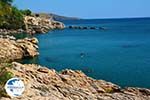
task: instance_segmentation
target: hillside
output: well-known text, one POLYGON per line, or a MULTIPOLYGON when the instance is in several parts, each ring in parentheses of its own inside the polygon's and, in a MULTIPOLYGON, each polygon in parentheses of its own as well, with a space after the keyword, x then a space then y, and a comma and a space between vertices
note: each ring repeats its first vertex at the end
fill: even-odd
POLYGON ((33 14, 34 16, 37 15, 41 17, 48 18, 53 18, 51 19, 59 21, 64 20, 80 20, 80 18, 74 17, 68 17, 55 14, 51 13, 35 13, 33 14))
POLYGON ((80 18, 75 17, 71 17, 61 16, 56 14, 50 13, 49 15, 53 17, 54 20, 80 20, 80 18))

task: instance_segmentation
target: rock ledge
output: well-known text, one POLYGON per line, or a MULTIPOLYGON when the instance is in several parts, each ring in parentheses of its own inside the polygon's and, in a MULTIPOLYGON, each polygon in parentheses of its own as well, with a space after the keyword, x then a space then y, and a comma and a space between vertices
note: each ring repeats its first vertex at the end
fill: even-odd
MULTIPOLYGON (((101 80, 96 80, 89 77, 80 71, 67 70, 63 70, 63 71, 59 73, 52 69, 48 69, 48 68, 33 64, 23 64, 25 65, 15 62, 13 62, 11 68, 7 69, 9 71, 13 73, 15 77, 19 77, 24 81, 26 89, 22 96, 18 98, 15 98, 15 100, 150 100, 150 91, 149 89, 137 88, 133 88, 129 87, 125 89, 121 89, 119 86, 112 83, 101 80)), ((1 100, 10 100, 10 98, 6 97, 1 97, 1 100)))
POLYGON ((16 39, 12 37, 2 38, 4 37, 0 38, 0 63, 3 62, 8 62, 24 58, 25 57, 34 57, 38 55, 39 55, 38 50, 38 45, 37 47, 38 40, 35 38, 30 38, 20 39, 16 40, 16 39))

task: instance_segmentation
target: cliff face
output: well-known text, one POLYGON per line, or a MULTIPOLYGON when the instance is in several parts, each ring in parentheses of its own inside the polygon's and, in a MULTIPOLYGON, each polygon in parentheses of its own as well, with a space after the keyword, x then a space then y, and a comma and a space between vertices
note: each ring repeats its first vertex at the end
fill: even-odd
POLYGON ((24 20, 25 18, 24 22, 26 26, 27 33, 33 33, 31 34, 38 33, 45 33, 49 31, 49 30, 58 29, 64 29, 65 27, 66 26, 62 23, 57 21, 55 21, 51 19, 41 17, 37 17, 25 16, 24 20))
MULTIPOLYGON (((150 91, 149 89, 135 88, 130 88, 122 89, 118 86, 109 82, 108 82, 101 80, 96 80, 86 76, 85 74, 80 71, 65 70, 59 73, 52 69, 51 70, 42 66, 33 64, 25 64, 25 65, 15 62, 11 63, 11 67, 7 68, 7 71, 11 72, 15 75, 13 76, 19 77, 24 81, 25 85, 25 91, 21 97, 17 98, 14 99, 17 100, 150 100, 150 91)), ((6 97, 1 97, 1 100, 10 100, 10 98, 6 97)))
POLYGON ((35 38, 30 38, 20 39, 16 40, 14 37, 10 37, 10 36, 4 38, 3 35, 1 39, 0 37, 0 63, 2 62, 6 62, 13 61, 19 59, 21 59, 25 57, 33 57, 39 54, 37 50, 38 50, 38 45, 37 47, 38 40, 35 38))

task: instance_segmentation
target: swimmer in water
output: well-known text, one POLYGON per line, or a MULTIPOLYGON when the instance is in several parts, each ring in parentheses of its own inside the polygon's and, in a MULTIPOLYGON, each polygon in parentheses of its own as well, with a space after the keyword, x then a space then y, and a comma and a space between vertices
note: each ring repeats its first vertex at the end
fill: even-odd
POLYGON ((80 57, 83 58, 85 55, 85 53, 80 53, 80 57))

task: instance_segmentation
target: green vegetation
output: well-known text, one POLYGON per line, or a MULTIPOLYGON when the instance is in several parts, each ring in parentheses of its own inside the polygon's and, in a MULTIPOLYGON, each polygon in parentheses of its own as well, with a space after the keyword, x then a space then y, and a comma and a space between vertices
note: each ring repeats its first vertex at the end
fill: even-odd
POLYGON ((8 63, 4 63, 6 64, 1 64, 0 67, 0 85, 4 85, 6 82, 8 80, 13 77, 13 74, 6 69, 11 69, 12 65, 8 63))
POLYGON ((108 87, 109 88, 105 88, 106 93, 113 93, 115 91, 113 89, 108 87))
POLYGON ((24 10, 20 10, 23 15, 29 16, 33 13, 28 9, 24 10))
POLYGON ((19 10, 15 7, 11 5, 13 1, 14 0, 0 0, 0 29, 22 29, 20 28, 24 29, 25 28, 24 21, 24 15, 31 15, 32 12, 29 10, 19 10))
POLYGON ((5 3, 10 4, 14 1, 12 0, 0 0, 5 3))
POLYGON ((5 91, 4 86, 7 81, 14 76, 12 72, 11 72, 6 69, 11 69, 12 65, 13 64, 7 63, 3 64, 1 64, 0 67, 0 96, 8 96, 5 91))

